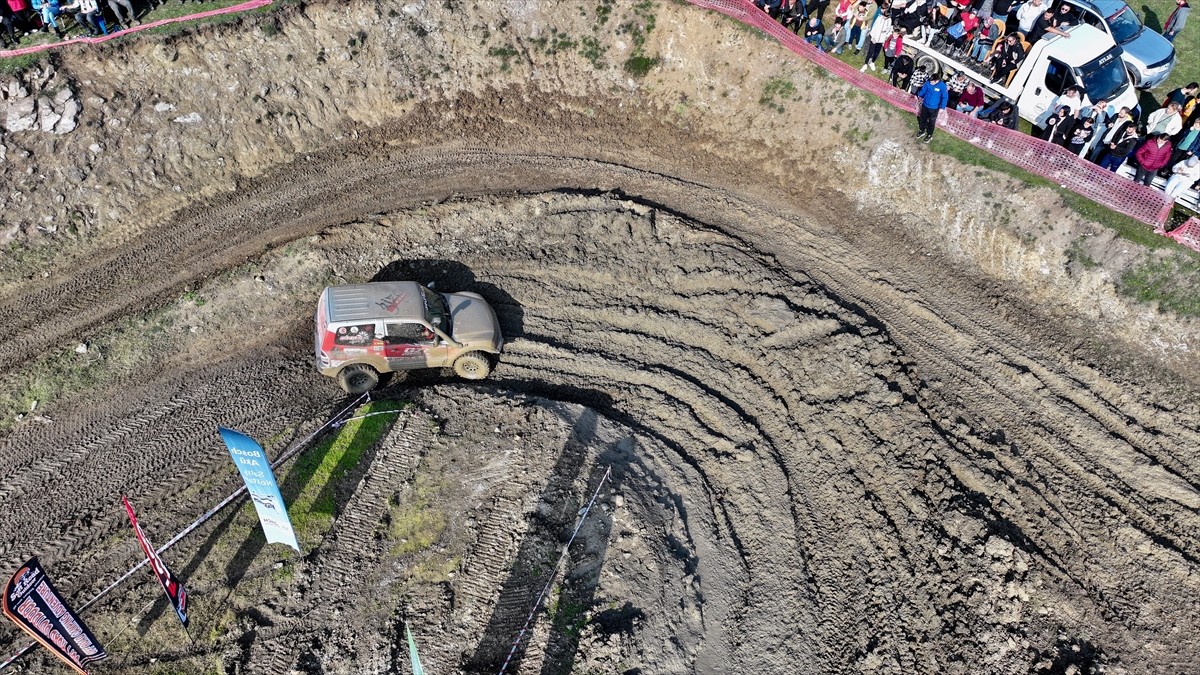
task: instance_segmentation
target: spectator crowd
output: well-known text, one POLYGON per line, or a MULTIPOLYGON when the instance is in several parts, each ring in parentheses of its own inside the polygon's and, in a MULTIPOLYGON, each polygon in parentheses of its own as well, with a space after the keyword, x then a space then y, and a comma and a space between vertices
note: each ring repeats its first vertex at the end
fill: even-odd
MULTIPOLYGON (((938 72, 927 72, 903 51, 906 41, 917 40, 965 65, 997 86, 1009 84, 1033 44, 1054 34, 1071 38, 1067 30, 1077 19, 1066 2, 1054 7, 1054 0, 791 0, 754 0, 754 4, 818 49, 840 55, 850 50, 863 56, 862 72, 878 70, 881 56, 883 72, 892 85, 915 95, 918 101, 918 138, 930 143, 939 111, 946 107, 1014 130, 1019 126, 1016 103, 1004 97, 988 102, 981 86, 961 70, 944 79, 938 72), (831 24, 827 26, 824 18, 832 10, 831 24)), ((1168 92, 1159 108, 1142 117, 1139 110, 1113 106, 1103 100, 1086 103, 1081 91, 1068 86, 1034 123, 1034 134, 1114 173, 1128 163, 1137 182, 1151 186, 1156 175, 1165 179, 1164 191, 1175 200, 1189 188, 1200 189, 1200 84, 1193 82, 1168 92)), ((1190 8, 1189 0, 1176 0, 1176 6, 1163 25, 1164 36, 1172 42, 1185 28, 1190 8)))
MULTIPOLYGON (((91 36, 98 36, 140 25, 139 18, 169 0, 145 0, 136 8, 132 0, 16 0, 0 0, 0 39, 6 48, 18 47, 22 38, 38 33, 54 32, 59 39, 68 39, 69 22, 73 21, 91 36)), ((181 4, 199 0, 173 0, 181 4)))

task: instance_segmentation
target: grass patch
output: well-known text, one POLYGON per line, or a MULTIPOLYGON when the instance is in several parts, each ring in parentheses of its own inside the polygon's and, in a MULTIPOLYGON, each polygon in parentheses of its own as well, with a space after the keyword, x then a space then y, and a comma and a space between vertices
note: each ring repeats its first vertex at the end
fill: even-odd
POLYGON ((519 53, 515 48, 510 45, 506 45, 499 47, 493 47, 488 50, 488 55, 497 58, 501 60, 501 72, 509 72, 512 60, 517 57, 519 53))
POLYGON ((1143 302, 1156 302, 1161 310, 1167 310, 1183 316, 1200 316, 1200 296, 1195 289, 1200 286, 1200 256, 1188 252, 1178 251, 1164 258, 1148 261, 1124 273, 1118 284, 1119 292, 1143 302))
POLYGON ((607 49, 595 36, 586 36, 580 39, 579 48, 579 53, 587 60, 591 63, 593 67, 598 69, 604 67, 604 55, 607 49))
POLYGON ((1069 263, 1077 264, 1086 269, 1094 269, 1100 265, 1095 259, 1091 257, 1084 247, 1085 237, 1078 237, 1071 242, 1065 253, 1069 263))
POLYGON ((0 59, 0 73, 7 75, 12 75, 42 64, 49 56, 49 52, 38 52, 40 53, 26 54, 0 59))
POLYGON ((784 112, 784 106, 780 103, 776 102, 776 97, 783 99, 793 99, 795 95, 795 85, 789 78, 779 77, 774 77, 764 83, 762 93, 759 99, 759 104, 774 109, 778 112, 784 112))
POLYGON ((644 77, 654 68, 661 63, 659 57, 649 57, 642 55, 633 55, 624 62, 623 66, 626 72, 635 77, 639 78, 644 77))
POLYGON ((547 610, 552 617, 553 626, 562 634, 574 638, 578 638, 588 623, 587 613, 589 606, 583 603, 564 596, 561 587, 556 587, 553 592, 550 606, 547 610))
MULTIPOLYGON (((334 437, 326 439, 298 459, 287 480, 304 486, 287 507, 298 539, 313 541, 330 529, 339 506, 337 487, 358 464, 363 454, 376 445, 395 422, 396 415, 382 414, 349 421, 334 437)), ((358 410, 358 416, 382 412, 399 412, 407 406, 403 403, 385 400, 369 403, 358 410)))
POLYGON ((418 473, 414 480, 414 486, 407 497, 393 504, 389 514, 388 534, 395 543, 392 547, 391 554, 399 556, 410 555, 429 548, 440 538, 447 526, 447 515, 435 507, 434 500, 443 488, 443 483, 422 473, 418 473))

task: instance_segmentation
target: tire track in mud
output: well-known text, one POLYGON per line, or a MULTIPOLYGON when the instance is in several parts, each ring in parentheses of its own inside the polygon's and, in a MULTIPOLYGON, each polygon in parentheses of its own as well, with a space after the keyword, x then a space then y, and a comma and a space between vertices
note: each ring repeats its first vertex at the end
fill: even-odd
POLYGON ((370 467, 336 519, 334 527, 314 556, 319 565, 313 572, 313 581, 305 591, 299 610, 273 626, 255 631, 245 665, 250 672, 277 673, 290 672, 302 649, 310 644, 315 633, 325 633, 342 621, 338 615, 353 612, 353 605, 371 593, 366 585, 370 572, 381 560, 381 545, 375 535, 388 509, 391 496, 399 483, 411 480, 414 458, 421 454, 433 437, 431 420, 419 411, 403 414, 373 457, 370 467))
MULTIPOLYGON (((501 387, 586 405, 662 446, 650 456, 674 475, 665 488, 679 497, 680 540, 658 542, 655 559, 694 559, 706 620, 673 655, 640 654, 657 665, 734 663, 737 672, 837 671, 964 672, 1028 671, 1064 631, 1092 635, 1100 649, 1150 670, 1165 668, 1199 646, 1186 640, 1148 655, 1140 647, 1164 634, 1198 635, 1196 620, 1177 611, 1200 602, 1197 569, 1195 429, 1153 402, 1125 405, 1120 384, 1075 363, 1032 331, 995 317, 952 272, 910 259, 880 232, 863 234, 856 247, 783 208, 751 204, 730 191, 613 164, 575 158, 473 151, 390 150, 331 168, 306 166, 255 185, 128 253, 120 252, 79 275, 100 280, 94 291, 75 281, 0 301, 0 310, 22 315, 34 307, 80 331, 157 299, 185 276, 204 276, 259 248, 362 216, 451 195, 583 187, 636 186, 639 202, 558 192, 516 201, 507 219, 456 218, 476 206, 456 203, 432 209, 432 228, 384 226, 334 228, 321 236, 332 261, 376 260, 380 244, 462 262, 480 279, 505 291, 524 318, 494 376, 501 387), (128 269, 133 259, 154 261, 179 272, 112 300, 137 275, 128 269), (97 305, 76 317, 78 301, 58 301, 76 291, 97 305), (198 257, 205 239, 226 240, 228 247, 198 257)), ((463 599, 482 604, 522 530, 476 543, 481 576, 462 586, 463 599)), ((104 444, 98 436, 57 464, 45 453, 24 460, 43 476, 91 461, 117 472, 138 465, 92 449, 104 444)), ((296 658, 280 631, 263 631, 249 662, 274 667, 296 658)), ((16 365, 50 329, 30 318, 17 341, 0 346, 0 365, 16 365)), ((492 622, 496 638, 518 616, 516 600, 492 622)), ((316 616, 290 626, 307 635, 334 620, 316 616)), ((0 475, 25 475, 24 464, 0 464, 0 475)), ((85 433, 96 418, 82 419, 62 437, 85 433)), ((251 387, 230 397, 280 398, 251 387)), ((666 626, 665 608, 656 607, 647 625, 666 626)), ((288 379, 267 375, 258 386, 275 390, 288 379)), ((328 551, 331 559, 363 552, 349 546, 328 551)), ((513 509, 502 499, 493 515, 513 509)))
POLYGON ((130 533, 125 545, 114 545, 110 539, 130 529, 118 498, 127 494, 139 509, 151 540, 163 541, 172 523, 188 522, 239 483, 216 434, 217 425, 239 427, 260 438, 269 438, 329 403, 302 396, 265 398, 247 385, 263 377, 262 369, 272 370, 278 383, 296 385, 312 375, 288 363, 271 364, 265 360, 209 369, 205 373, 168 377, 149 387, 128 389, 122 396, 95 407, 87 404, 47 424, 25 424, 0 445, 0 471, 4 477, 0 530, 7 534, 0 544, 0 568, 13 568, 34 552, 53 566, 60 585, 70 588, 77 577, 81 583, 103 585, 111 574, 137 561, 130 533))

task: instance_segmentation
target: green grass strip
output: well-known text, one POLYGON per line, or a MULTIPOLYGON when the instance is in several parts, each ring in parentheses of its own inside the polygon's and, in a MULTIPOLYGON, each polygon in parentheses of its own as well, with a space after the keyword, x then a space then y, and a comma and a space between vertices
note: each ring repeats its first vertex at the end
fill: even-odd
MULTIPOLYGON (((383 414, 352 420, 343 426, 336 435, 324 440, 311 450, 302 454, 289 474, 287 481, 288 487, 301 486, 299 493, 288 505, 289 514, 298 536, 305 539, 322 534, 329 529, 339 508, 338 493, 342 483, 358 464, 364 453, 376 445, 395 423, 397 415, 383 414)), ((401 411, 407 406, 402 402, 384 400, 372 402, 359 409, 356 416, 382 412, 401 411)))

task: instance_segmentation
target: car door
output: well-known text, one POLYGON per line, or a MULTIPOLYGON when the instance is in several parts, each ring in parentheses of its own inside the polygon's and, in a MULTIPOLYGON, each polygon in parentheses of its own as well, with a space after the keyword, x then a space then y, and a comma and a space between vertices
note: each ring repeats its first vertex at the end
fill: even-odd
POLYGON ((383 338, 385 354, 390 370, 406 370, 429 367, 437 367, 444 364, 447 346, 441 342, 433 331, 420 322, 385 321, 384 328, 385 334, 383 338))
POLYGON ((1049 111, 1049 108, 1056 97, 1063 93, 1068 87, 1077 86, 1074 76, 1067 65, 1053 58, 1047 58, 1043 83, 1033 88, 1031 104, 1039 126, 1054 111, 1049 111))

